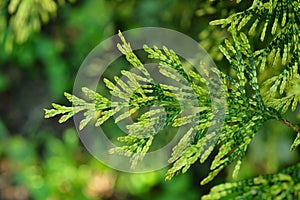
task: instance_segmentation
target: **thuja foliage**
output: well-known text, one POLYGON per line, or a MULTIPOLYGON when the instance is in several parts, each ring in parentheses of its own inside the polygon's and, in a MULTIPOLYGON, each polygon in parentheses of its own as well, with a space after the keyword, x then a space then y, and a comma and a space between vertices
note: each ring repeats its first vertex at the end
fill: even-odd
MULTIPOLYGON (((25 42, 32 33, 40 31, 41 27, 43 23, 48 23, 51 17, 55 16, 59 5, 65 5, 65 0, 28 0, 1 0, 0 5, 0 44, 4 46, 6 52, 12 51, 13 45, 15 43, 19 44, 25 42)), ((74 2, 74 0, 69 0, 70 2, 74 2)))
POLYGON ((222 27, 228 26, 242 32, 246 33, 250 36, 253 35, 258 36, 261 41, 268 40, 264 43, 264 47, 255 51, 253 55, 259 74, 264 75, 265 68, 271 68, 277 70, 281 72, 268 79, 262 84, 262 91, 264 100, 266 105, 274 108, 282 113, 286 112, 290 105, 292 106, 292 110, 296 110, 297 102, 299 102, 299 94, 295 94, 295 82, 299 80, 298 65, 300 57, 299 44, 299 28, 300 12, 299 14, 300 5, 299 1, 277 1, 273 0, 264 2, 258 0, 253 2, 252 6, 246 10, 232 15, 225 19, 219 19, 210 23, 214 25, 222 25, 222 27), (265 38, 267 34, 269 37, 265 38))
MULTIPOLYGON (((153 108, 139 115, 133 124, 127 126, 129 134, 118 138, 124 145, 111 150, 111 153, 117 153, 131 158, 131 164, 133 169, 149 150, 160 129, 172 126, 177 127, 193 124, 174 148, 169 161, 172 165, 165 176, 167 181, 180 172, 185 173, 195 161, 205 162, 209 156, 214 156, 210 168, 210 172, 206 178, 202 180, 200 184, 205 184, 212 180, 223 169, 235 161, 233 177, 237 176, 249 144, 263 123, 271 119, 277 120, 294 129, 297 135, 291 147, 291 151, 300 144, 300 128, 284 119, 283 115, 288 109, 295 110, 299 102, 299 72, 298 68, 300 55, 299 46, 300 5, 299 1, 285 0, 254 0, 252 6, 246 10, 231 15, 227 18, 214 21, 210 25, 221 25, 227 27, 231 35, 219 48, 228 61, 231 69, 235 72, 229 75, 218 69, 201 63, 202 67, 211 67, 211 72, 220 77, 226 97, 225 123, 210 134, 206 134, 208 128, 216 123, 212 120, 219 113, 213 112, 211 98, 211 93, 208 88, 216 81, 207 79, 211 74, 201 75, 192 70, 178 57, 174 51, 165 47, 160 48, 144 46, 144 50, 150 59, 158 62, 160 75, 179 83, 179 85, 157 83, 120 32, 119 36, 122 42, 118 45, 118 49, 125 55, 127 60, 137 70, 133 71, 120 71, 126 80, 116 76, 113 80, 103 79, 113 98, 109 98, 87 88, 82 88, 83 93, 90 99, 85 100, 69 94, 65 93, 66 98, 74 105, 70 107, 54 104, 52 109, 45 109, 45 117, 52 117, 56 115, 62 115, 58 122, 64 122, 79 112, 83 112, 84 118, 80 123, 79 128, 83 129, 91 121, 99 126, 116 114, 115 123, 125 119, 144 108, 153 108), (187 115, 185 111, 197 107, 196 112, 187 115), (214 149, 218 149, 216 155, 211 155, 214 149), (259 40, 262 45, 254 45, 259 40), (215 138, 216 142, 210 142, 215 138)), ((298 164, 274 175, 265 175, 248 180, 220 185, 213 188, 210 194, 202 198, 207 199, 252 199, 271 198, 275 196, 283 198, 299 197, 300 189, 298 182, 300 168, 298 164)))
POLYGON ((203 200, 215 199, 213 200, 222 199, 256 199, 298 199, 300 194, 299 195, 300 185, 300 173, 299 169, 300 167, 300 163, 295 165, 281 171, 276 174, 271 174, 263 175, 253 178, 231 183, 226 183, 216 186, 212 188, 210 194, 203 197, 203 200))

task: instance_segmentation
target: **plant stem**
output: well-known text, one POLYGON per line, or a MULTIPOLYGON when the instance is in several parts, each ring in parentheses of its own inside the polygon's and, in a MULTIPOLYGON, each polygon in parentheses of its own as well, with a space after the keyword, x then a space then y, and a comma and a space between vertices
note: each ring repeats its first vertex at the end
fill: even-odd
POLYGON ((300 127, 296 125, 292 124, 292 123, 285 119, 281 119, 281 120, 283 123, 284 124, 289 127, 291 128, 298 133, 300 133, 300 127))

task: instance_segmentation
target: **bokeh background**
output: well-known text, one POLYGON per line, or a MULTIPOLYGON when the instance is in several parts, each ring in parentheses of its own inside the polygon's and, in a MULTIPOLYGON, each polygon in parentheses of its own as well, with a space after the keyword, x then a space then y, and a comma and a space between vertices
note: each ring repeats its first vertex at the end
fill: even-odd
MULTIPOLYGON (((152 199, 163 200, 199 199, 202 195, 208 192, 211 186, 231 180, 231 167, 225 170, 211 183, 205 186, 200 186, 200 180, 207 174, 209 165, 196 163, 186 174, 177 176, 170 182, 163 181, 166 169, 144 174, 131 174, 119 172, 111 169, 92 157, 83 146, 78 138, 72 119, 62 125, 57 122, 58 118, 44 119, 44 108, 50 108, 52 102, 68 104, 63 95, 64 91, 71 92, 76 73, 85 57, 97 44, 120 31, 138 27, 155 26, 173 29, 184 33, 198 41, 208 51, 219 67, 230 73, 228 65, 217 47, 228 34, 226 30, 208 25, 210 20, 221 18, 249 6, 250 2, 244 1, 237 5, 235 1, 171 0, 78 0, 74 1, 52 0, 1 0, 0 5, 0 110, 0 199, 41 199, 54 200, 63 199, 144 200, 152 199)), ((263 126, 251 144, 241 169, 239 180, 260 174, 271 173, 299 161, 299 152, 289 152, 289 148, 295 136, 294 132, 278 122, 270 121, 263 126)), ((296 124, 300 121, 296 118, 299 108, 294 113, 288 112, 285 117, 296 124)), ((112 133, 119 131, 112 123, 107 125, 112 133)))

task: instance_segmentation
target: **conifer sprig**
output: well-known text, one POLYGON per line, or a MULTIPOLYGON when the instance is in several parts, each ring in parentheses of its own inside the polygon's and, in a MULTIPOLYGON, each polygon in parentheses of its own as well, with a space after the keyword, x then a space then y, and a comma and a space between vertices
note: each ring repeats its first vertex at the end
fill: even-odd
POLYGON ((193 72, 190 77, 183 67, 179 58, 172 50, 169 50, 164 46, 161 51, 158 47, 149 48, 145 44, 144 49, 149 55, 149 59, 154 59, 159 61, 159 72, 168 79, 175 81, 178 85, 168 85, 156 82, 145 67, 132 50, 130 45, 125 39, 120 32, 119 34, 122 44, 118 44, 118 48, 126 57, 129 62, 138 71, 121 71, 125 78, 114 77, 115 83, 107 79, 103 79, 112 96, 110 100, 93 91, 83 88, 83 92, 92 102, 86 101, 77 97, 65 94, 68 100, 73 103, 73 107, 69 107, 53 104, 54 109, 45 110, 45 118, 52 117, 59 114, 63 115, 58 122, 63 122, 79 112, 84 111, 84 118, 80 123, 79 129, 83 129, 92 119, 96 120, 95 125, 99 126, 112 116, 116 114, 115 123, 130 117, 143 108, 153 108, 138 117, 134 123, 126 126, 129 134, 118 139, 126 145, 111 150, 110 153, 117 153, 131 157, 132 169, 136 166, 137 162, 143 158, 149 149, 155 136, 161 128, 168 126, 174 123, 177 127, 179 119, 175 120, 179 115, 189 109, 201 106, 203 114, 209 111, 211 102, 208 99, 209 94, 203 84, 205 81, 193 72), (204 86, 194 84, 192 77, 204 86))
POLYGON ((209 194, 202 197, 202 200, 218 200, 241 199, 247 199, 251 200, 256 199, 299 199, 300 195, 300 163, 274 174, 263 175, 256 177, 252 179, 248 179, 235 182, 229 182, 215 186, 211 190, 209 194))

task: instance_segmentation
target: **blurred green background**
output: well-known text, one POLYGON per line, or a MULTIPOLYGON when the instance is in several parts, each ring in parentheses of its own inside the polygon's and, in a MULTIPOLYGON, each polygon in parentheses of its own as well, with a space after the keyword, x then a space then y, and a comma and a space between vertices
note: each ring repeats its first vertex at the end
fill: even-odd
MULTIPOLYGON (((0 199, 46 199, 50 200, 63 199, 114 199, 118 200, 137 199, 146 200, 151 199, 166 200, 197 199, 209 191, 210 187, 216 184, 231 180, 230 167, 211 183, 205 186, 200 186, 199 182, 208 172, 208 164, 195 164, 188 173, 175 177, 171 182, 164 182, 164 176, 165 170, 143 174, 130 174, 119 172, 109 168, 93 158, 85 149, 78 138, 72 120, 64 124, 58 124, 56 119, 44 119, 43 108, 49 108, 52 102, 67 104, 63 95, 64 91, 71 92, 76 73, 84 59, 93 48, 103 40, 117 33, 118 30, 126 30, 137 27, 154 26, 169 28, 185 33, 199 42, 209 53, 218 65, 225 70, 228 65, 216 46, 228 35, 226 31, 219 28, 207 26, 210 20, 223 17, 249 6, 249 2, 243 2, 239 6, 233 1, 214 1, 144 0, 84 0, 77 0, 73 2, 56 1, 2 0, 0 4, 0 93, 1 97, 0 118, 0 199)), ((272 173, 281 168, 296 162, 299 156, 297 152, 290 153, 289 148, 296 133, 277 122, 272 121, 264 125, 251 144, 240 173, 240 179, 264 173, 272 173)), ((288 113, 287 118, 295 123, 299 122, 294 113, 288 113)), ((118 129, 110 123, 110 128, 113 132, 118 129)))

